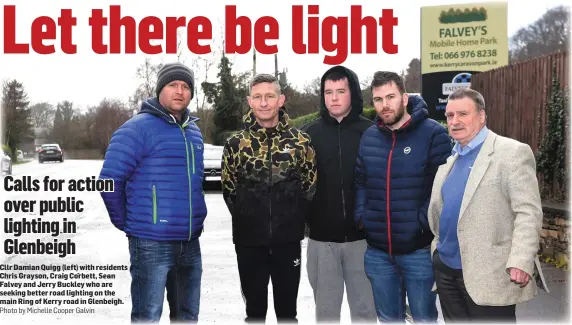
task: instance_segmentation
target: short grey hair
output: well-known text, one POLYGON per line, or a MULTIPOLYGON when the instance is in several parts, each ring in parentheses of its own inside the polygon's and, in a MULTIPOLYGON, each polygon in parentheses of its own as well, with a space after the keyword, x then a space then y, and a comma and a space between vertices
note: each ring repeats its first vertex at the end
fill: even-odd
POLYGON ((249 88, 249 92, 253 91, 252 90, 252 87, 258 84, 263 83, 272 83, 276 86, 278 94, 281 94, 281 87, 277 78, 274 76, 270 74, 266 74, 262 73, 264 74, 258 74, 254 76, 250 83, 249 88))
POLYGON ((459 88, 454 91, 448 96, 448 100, 455 100, 459 99, 468 98, 472 100, 475 104, 477 108, 478 111, 483 110, 486 114, 485 106, 485 102, 484 98, 481 93, 470 88, 459 88))

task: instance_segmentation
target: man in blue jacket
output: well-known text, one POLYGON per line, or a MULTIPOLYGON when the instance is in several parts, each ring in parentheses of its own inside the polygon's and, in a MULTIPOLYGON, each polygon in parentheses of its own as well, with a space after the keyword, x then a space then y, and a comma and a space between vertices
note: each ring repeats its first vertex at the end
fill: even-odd
POLYGON ((427 211, 430 200, 433 180, 439 166, 445 163, 452 151, 452 143, 445 128, 429 118, 426 104, 420 96, 408 96, 402 78, 394 72, 375 72, 371 86, 374 106, 377 114, 375 125, 366 130, 361 140, 356 166, 356 222, 364 227, 368 245, 364 258, 365 270, 372 286, 378 319, 382 322, 403 321, 405 316, 405 299, 406 295, 415 322, 437 322, 436 294, 431 291, 434 281, 430 248, 433 236, 428 224, 427 211))
POLYGON ((178 62, 165 65, 159 72, 156 88, 156 97, 144 101, 138 114, 125 123, 114 133, 104 158, 100 179, 113 179, 115 191, 101 194, 113 225, 128 236, 130 259, 132 311, 131 322, 156 322, 160 320, 166 287, 172 320, 198 321, 202 264, 199 240, 207 212, 202 186, 203 168, 203 141, 200 130, 195 123, 198 119, 191 117, 188 106, 192 98, 195 85, 193 71, 178 62))

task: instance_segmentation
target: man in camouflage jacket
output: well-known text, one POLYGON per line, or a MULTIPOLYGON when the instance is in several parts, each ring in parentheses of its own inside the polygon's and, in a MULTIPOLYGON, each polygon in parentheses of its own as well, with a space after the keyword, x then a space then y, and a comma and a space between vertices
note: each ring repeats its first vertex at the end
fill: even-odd
POLYGON ((272 278, 276 316, 278 320, 296 321, 296 308, 301 266, 301 241, 304 237, 305 218, 309 204, 315 192, 316 174, 315 153, 307 134, 290 126, 288 116, 283 107, 285 98, 275 77, 270 74, 256 75, 251 83, 248 99, 251 110, 243 117, 244 129, 228 138, 224 146, 222 178, 223 196, 232 217, 233 240, 235 247, 243 296, 246 304, 247 321, 263 321, 266 317, 269 278, 272 278))

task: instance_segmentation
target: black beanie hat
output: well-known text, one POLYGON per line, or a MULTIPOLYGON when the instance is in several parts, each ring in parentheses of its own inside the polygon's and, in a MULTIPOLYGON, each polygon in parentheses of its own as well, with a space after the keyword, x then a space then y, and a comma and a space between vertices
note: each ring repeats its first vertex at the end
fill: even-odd
POLYGON ((191 89, 191 99, 193 98, 194 92, 194 74, 192 70, 183 64, 177 62, 173 63, 169 63, 163 66, 158 73, 158 77, 156 85, 156 93, 157 99, 161 91, 167 84, 175 80, 183 81, 187 83, 191 89))

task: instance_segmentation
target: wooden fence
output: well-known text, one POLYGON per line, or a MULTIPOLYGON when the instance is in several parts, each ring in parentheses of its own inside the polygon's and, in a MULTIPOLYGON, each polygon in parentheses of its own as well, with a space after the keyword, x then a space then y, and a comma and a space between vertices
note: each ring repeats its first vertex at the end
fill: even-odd
MULTIPOLYGON (((568 52, 562 52, 539 57, 523 62, 472 75, 471 87, 481 93, 484 97, 487 110, 487 126, 498 134, 509 137, 528 144, 534 152, 538 152, 541 141, 546 132, 547 124, 547 106, 551 93, 553 73, 560 82, 560 88, 569 92, 569 69, 568 52)), ((567 192, 558 194, 556 183, 546 193, 545 200, 562 200, 561 194, 568 198, 567 192)), ((565 142, 566 150, 565 159, 569 162, 570 142, 566 136, 565 142)), ((539 173, 539 185, 542 190, 546 186, 539 173)), ((564 133, 568 135, 568 129, 564 133)))
POLYGON ((547 119, 546 106, 549 99, 552 84, 553 64, 556 64, 556 74, 562 88, 567 88, 569 84, 568 76, 569 70, 568 51, 539 57, 523 62, 472 75, 471 88, 481 93, 484 97, 487 110, 487 126, 496 133, 529 144, 534 152, 537 152, 539 143, 545 133, 547 119), (538 122, 541 126, 538 131, 538 122))

